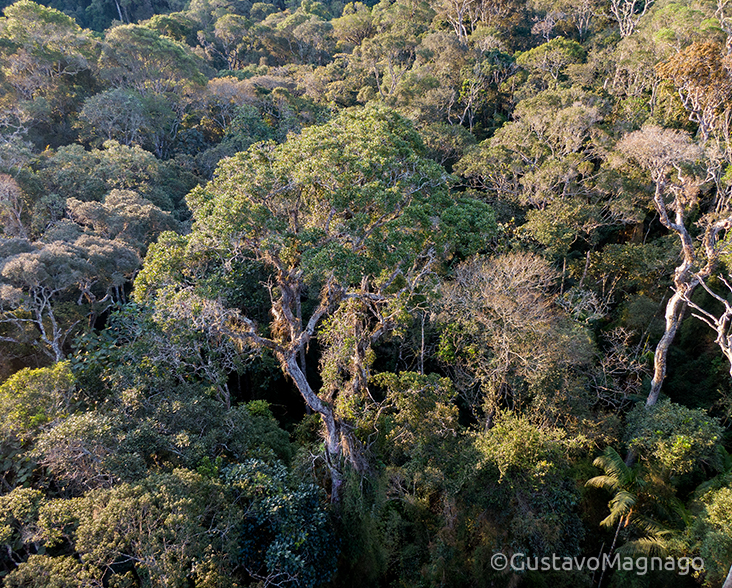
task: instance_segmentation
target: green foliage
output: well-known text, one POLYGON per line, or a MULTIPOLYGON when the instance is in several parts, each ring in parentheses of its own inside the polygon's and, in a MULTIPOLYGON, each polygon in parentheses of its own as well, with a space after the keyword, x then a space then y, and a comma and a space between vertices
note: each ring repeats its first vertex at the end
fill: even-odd
POLYGON ((694 535, 699 542, 698 546, 700 555, 704 560, 707 573, 705 584, 710 586, 717 582, 723 582, 729 570, 729 563, 732 552, 732 542, 728 531, 732 522, 732 488, 725 487, 710 491, 701 498, 703 509, 694 526, 694 535))
POLYGON ((100 299, 108 301, 138 267, 139 259, 134 251, 123 244, 82 234, 72 243, 61 241, 34 244, 30 250, 0 259, 0 324, 8 328, 4 338, 6 342, 33 344, 45 355, 59 362, 64 356, 66 339, 89 311, 89 316, 95 316, 94 304, 100 299), (71 296, 79 300, 75 306, 68 303, 71 296), (90 304, 86 309, 80 305, 84 299, 90 304))
POLYGON ((444 210, 441 217, 442 227, 453 247, 455 256, 459 259, 464 259, 487 249, 488 242, 498 233, 498 228, 493 210, 490 206, 476 199, 465 197, 460 199, 454 204, 444 210))
POLYGON ((43 493, 38 490, 29 488, 16 488, 11 492, 0 497, 0 503, 2 507, 2 524, 0 528, 0 541, 12 551, 18 549, 22 546, 24 539, 22 531, 33 523, 37 517, 39 507, 43 500, 43 493))
POLYGON ((310 484, 292 485, 288 483, 286 470, 280 462, 269 463, 252 459, 227 469, 225 473, 225 481, 233 490, 237 499, 247 504, 246 516, 239 530, 239 544, 236 560, 254 579, 267 582, 275 579, 283 586, 302 586, 313 588, 327 583, 334 573, 339 551, 327 512, 323 505, 323 494, 317 487, 310 484))
POLYGON ((501 543, 514 549, 539 556, 546 553, 574 553, 579 549, 584 533, 577 511, 580 493, 569 477, 570 452, 582 446, 582 439, 569 439, 563 431, 535 425, 522 415, 507 412, 496 415, 494 426, 486 431, 476 434, 474 442, 479 455, 475 483, 489 485, 488 502, 492 504, 491 515, 500 527, 501 543))
POLYGON ((135 281, 134 297, 137 302, 150 301, 156 288, 163 288, 172 286, 182 280, 188 261, 185 254, 187 239, 175 233, 169 232, 162 232, 159 237, 157 242, 152 244, 148 250, 143 270, 139 273, 135 281))
POLYGON ((196 221, 195 240, 235 241, 252 244, 249 248, 261 256, 275 255, 287 266, 301 265, 308 276, 321 279, 332 270, 343 283, 358 284, 364 275, 380 276, 386 268, 397 268, 425 249, 439 244, 442 235, 433 231, 431 217, 440 207, 450 205, 444 186, 446 175, 438 166, 419 156, 423 149, 419 137, 404 119, 385 109, 373 108, 365 111, 345 113, 327 125, 307 129, 281 146, 263 145, 223 162, 213 183, 207 188, 192 192, 188 199, 196 221), (383 138, 378 144, 370 140, 374 135, 383 138), (277 195, 275 199, 267 199, 270 193, 277 195))
POLYGON ((95 43, 87 31, 83 31, 70 17, 57 10, 40 5, 28 0, 21 0, 4 9, 5 16, 0 20, 0 34, 2 38, 3 78, 17 93, 19 99, 26 100, 42 95, 58 105, 57 100, 64 95, 60 83, 64 78, 69 80, 91 67, 91 59, 95 49, 95 43))
POLYGON ((611 527, 620 522, 625 518, 629 520, 631 512, 637 501, 636 490, 643 485, 643 480, 638 477, 637 468, 628 467, 614 448, 607 446, 602 454, 593 461, 594 466, 605 470, 605 476, 597 476, 588 480, 586 486, 600 488, 615 493, 610 503, 610 513, 600 524, 604 526, 611 527))
POLYGON ((0 429, 4 438, 13 437, 26 442, 50 423, 67 416, 72 404, 72 397, 75 387, 75 380, 67 362, 59 362, 48 368, 28 369, 20 370, 0 385, 0 429))
POLYGON ((508 482, 525 476, 529 478, 540 478, 553 468, 566 452, 567 446, 566 434, 558 430, 541 430, 524 417, 508 413, 500 415, 493 427, 476 438, 476 447, 481 455, 481 467, 489 467, 498 469, 500 482, 507 478, 508 482))
POLYGON ((99 580, 99 573, 93 574, 84 566, 78 562, 76 558, 69 556, 50 557, 46 555, 33 554, 15 570, 4 579, 4 585, 13 588, 72 588, 94 586, 99 580))
POLYGON ((105 239, 118 240, 126 243, 141 253, 164 231, 178 229, 179 225, 171 215, 133 191, 114 189, 106 195, 103 202, 82 202, 71 198, 66 200, 69 213, 76 223, 88 226, 105 239))
POLYGON ((419 488, 419 492, 428 494, 445 487, 453 490, 461 485, 460 472, 462 461, 455 457, 464 450, 468 456, 469 451, 461 447, 462 428, 458 421, 458 410, 453 401, 455 394, 450 381, 435 374, 426 375, 410 372, 402 372, 398 374, 381 373, 372 377, 373 383, 386 391, 379 428, 383 430, 381 442, 382 459, 389 464, 400 467, 400 475, 405 477, 410 483, 419 488))
MULTIPOLYGON (((241 0, 46 0, 46 4, 0 1, 0 336, 0 575, 3 585, 22 587, 321 585, 405 586, 590 585, 588 575, 500 575, 490 568, 493 552, 595 556, 604 543, 636 555, 654 550, 706 558, 705 577, 686 578, 688 585, 720 585, 730 567, 729 467, 709 482, 722 461, 725 427, 693 406, 724 407, 730 380, 705 325, 684 320, 671 347, 663 391, 677 402, 641 408, 653 343, 664 333, 664 311, 680 248, 673 229, 655 214, 651 193, 687 214, 691 246, 701 255, 716 221, 723 249, 729 222, 730 74, 724 41, 732 27, 722 3, 538 0, 388 0, 378 3, 285 0, 275 4, 241 0), (609 446, 595 462, 603 475, 588 472, 587 442, 629 445, 629 465, 609 446), (292 426, 295 447, 273 414, 292 426), (585 478, 608 496, 578 487, 585 478), (135 273, 134 304, 126 304, 135 273), (324 488, 338 505, 326 508, 324 488)), ((670 585, 679 578, 616 574, 604 584, 670 585)), ((693 302, 714 308, 698 287, 693 302)), ((706 271, 696 259, 687 275, 706 271)))
POLYGON ((100 60, 103 77, 116 87, 131 87, 143 93, 164 93, 193 84, 203 84, 204 78, 200 71, 198 62, 188 47, 169 38, 161 36, 154 30, 140 25, 122 25, 107 30, 100 60))
POLYGON ((716 420, 700 409, 690 409, 667 400, 662 400, 649 409, 639 405, 628 415, 626 437, 630 446, 638 451, 652 465, 657 464, 671 475, 681 475, 689 473, 703 464, 710 466, 715 465, 716 450, 722 438, 722 429, 716 420))
POLYGON ((586 53, 583 47, 575 41, 561 37, 557 37, 541 45, 519 55, 516 59, 517 64, 525 68, 542 81, 545 87, 558 84, 561 76, 569 65, 582 62, 586 58, 586 53))
POLYGON ((170 474, 154 475, 134 485, 122 484, 109 491, 95 494, 91 499, 94 507, 93 516, 83 518, 75 534, 75 549, 84 556, 84 561, 104 568, 108 562, 123 561, 137 562, 134 567, 141 586, 179 585, 190 578, 198 585, 208 588, 230 586, 231 558, 234 554, 236 538, 234 530, 241 521, 241 514, 227 499, 226 489, 220 483, 186 470, 176 470, 170 474))
MULTIPOLYGON (((43 164, 38 173, 38 178, 44 190, 57 195, 64 201, 69 197, 82 201, 99 201, 111 190, 131 190, 137 192, 165 211, 171 211, 180 206, 183 195, 197 182, 177 166, 158 161, 153 154, 137 146, 128 147, 112 140, 104 143, 103 148, 86 151, 78 144, 60 148, 55 152, 44 153, 43 164)), ((46 226, 48 222, 63 216, 63 208, 55 218, 41 217, 38 222, 46 226)))

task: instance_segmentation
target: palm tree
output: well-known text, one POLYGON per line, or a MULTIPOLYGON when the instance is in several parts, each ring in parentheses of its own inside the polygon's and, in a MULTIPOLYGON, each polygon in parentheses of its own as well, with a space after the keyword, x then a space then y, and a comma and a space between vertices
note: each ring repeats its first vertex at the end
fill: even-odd
MULTIPOLYGON (((629 553, 649 555, 664 551, 664 538, 673 532, 658 523, 642 515, 638 507, 643 498, 643 491, 647 483, 639 474, 639 465, 628 466, 614 448, 608 446, 602 455, 594 460, 593 464, 606 473, 592 478, 586 482, 586 486, 605 489, 613 494, 609 503, 610 513, 600 524, 609 529, 616 528, 609 555, 614 553, 620 530, 631 525, 644 536, 624 544, 622 550, 629 553)), ((605 572, 604 567, 598 582, 599 588, 605 572)), ((680 506, 675 500, 674 508, 680 506)))
POLYGON ((611 528, 617 524, 616 531, 610 551, 611 555, 614 550, 618 535, 621 528, 627 526, 633 516, 637 498, 636 491, 639 485, 643 486, 643 481, 637 476, 637 467, 628 467, 615 449, 608 446, 602 455, 594 460, 593 465, 604 470, 606 475, 593 477, 586 482, 586 486, 605 489, 613 493, 613 497, 609 503, 610 513, 600 524, 604 527, 611 528))

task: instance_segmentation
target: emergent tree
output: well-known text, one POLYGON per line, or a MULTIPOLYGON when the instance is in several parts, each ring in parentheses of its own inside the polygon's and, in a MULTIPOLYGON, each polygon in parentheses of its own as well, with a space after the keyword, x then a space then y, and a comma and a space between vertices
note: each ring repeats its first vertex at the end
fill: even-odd
POLYGON ((174 276, 161 247, 153 246, 136 285, 138 300, 152 299, 157 291, 157 304, 167 306, 165 312, 212 325, 247 348, 267 348, 276 356, 281 368, 293 381, 308 407, 322 417, 325 430, 325 455, 332 477, 332 499, 337 501, 342 480, 341 461, 346 456, 359 468, 358 448, 349 429, 345 399, 365 392, 374 342, 407 318, 405 307, 440 259, 473 252, 496 227, 490 208, 478 202, 453 198, 447 188, 449 178, 443 168, 424 157, 422 141, 406 119, 383 107, 343 113, 324 126, 308 128, 282 145, 260 144, 223 162, 210 185, 194 190, 187 198, 196 220, 186 246, 188 260, 174 276), (343 386, 323 385, 319 391, 306 370, 305 351, 322 326, 332 330, 329 316, 352 332, 335 375, 343 386), (253 311, 244 307, 233 290, 207 288, 205 276, 214 267, 225 276, 255 265, 268 275, 269 325, 257 325, 253 311))

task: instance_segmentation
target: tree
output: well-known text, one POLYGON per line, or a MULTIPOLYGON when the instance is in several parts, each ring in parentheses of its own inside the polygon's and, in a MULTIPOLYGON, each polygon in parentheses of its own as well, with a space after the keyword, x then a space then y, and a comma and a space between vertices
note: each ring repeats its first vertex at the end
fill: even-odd
POLYGON ((584 41, 592 28, 593 21, 603 17, 603 5, 596 0, 583 0, 576 2, 569 0, 532 0, 531 7, 544 17, 532 27, 532 34, 543 33, 546 41, 557 24, 562 32, 569 32, 571 26, 576 29, 580 40, 584 41))
POLYGON ((321 489, 311 484, 299 484, 296 488, 287 482, 287 469, 279 462, 267 463, 257 459, 249 459, 226 470, 225 479, 233 491, 235 502, 247 504, 247 508, 240 534, 240 547, 237 562, 244 567, 251 577, 266 584, 312 588, 327 583, 335 572, 339 551, 335 541, 328 516, 321 502, 321 489))
POLYGON ((17 237, 23 239, 27 239, 28 235, 25 227, 24 214, 26 203, 20 187, 12 177, 6 174, 0 174, 0 222, 2 225, 4 234, 10 237, 17 237))
POLYGON ((563 71, 568 65, 582 62, 587 54, 580 44, 573 40, 557 37, 518 56, 516 61, 518 65, 527 69, 540 77, 548 75, 551 81, 547 85, 556 86, 563 71))
POLYGON ((727 140, 732 120, 732 105, 729 101, 729 96, 732 89, 732 74, 730 70, 729 58, 721 45, 713 42, 693 43, 681 51, 673 55, 668 61, 657 66, 659 74, 673 83, 676 87, 682 102, 689 113, 689 119, 697 124, 705 142, 715 131, 723 142, 728 161, 730 148, 727 140))
POLYGON ((631 195, 609 188, 604 180, 608 176, 598 165, 597 154, 607 149, 603 146, 607 138, 597 124, 607 119, 609 103, 594 94, 574 88, 559 90, 546 90, 519 102, 512 115, 514 120, 503 125, 494 135, 466 154, 455 166, 456 171, 470 178, 475 186, 486 191, 490 200, 504 201, 511 206, 521 205, 528 208, 527 221, 521 228, 521 232, 542 244, 552 255, 564 256, 577 242, 593 247, 602 227, 639 222, 645 214, 636 208, 631 195))
POLYGON ((413 63, 415 49, 417 42, 413 36, 405 36, 400 32, 384 32, 363 40, 359 52, 363 61, 371 71, 374 76, 377 89, 382 98, 392 97, 400 81, 406 74, 413 63))
POLYGON ((2 70, 5 78, 24 100, 31 99, 39 91, 48 94, 52 100, 56 82, 65 77, 71 77, 91 67, 95 44, 87 31, 83 31, 72 18, 55 9, 45 7, 28 0, 21 0, 5 9, 5 16, 0 21, 0 35, 3 39, 1 52, 3 59, 2 70))
POLYGON ((75 144, 62 147, 54 152, 49 150, 43 154, 36 177, 41 185, 42 193, 61 210, 42 210, 48 203, 41 194, 36 195, 38 199, 33 210, 34 238, 41 234, 49 224, 63 216, 67 199, 71 198, 82 201, 100 201, 112 190, 130 190, 136 192, 163 210, 180 214, 184 208, 183 197, 197 182, 192 174, 173 162, 161 162, 151 153, 136 145, 129 147, 112 140, 104 142, 101 149, 85 150, 81 145, 75 144))
MULTIPOLYGON (((103 77, 117 89, 135 90, 138 96, 128 93, 127 98, 135 108, 140 109, 144 119, 146 146, 152 150, 161 158, 169 156, 169 146, 175 137, 182 118, 190 99, 190 89, 205 85, 205 78, 201 72, 202 64, 197 56, 184 44, 160 35, 157 31, 141 25, 122 25, 108 30, 99 60, 103 77)), ((107 93, 103 98, 91 99, 100 106, 112 99, 120 99, 123 95, 107 93)), ((104 113, 97 113, 95 117, 102 117, 104 113)))
POLYGON ((570 556, 579 551, 584 535, 577 510, 578 489, 570 478, 571 452, 581 446, 579 440, 569 438, 564 430, 546 425, 540 427, 525 416, 513 411, 502 411, 496 415, 493 427, 475 435, 474 446, 480 456, 475 468, 473 484, 477 485, 479 490, 488 495, 480 501, 493 507, 478 516, 492 518, 495 526, 491 533, 500 537, 499 541, 514 553, 529 553, 538 557, 550 554, 570 556))
POLYGON ((115 140, 126 146, 141 143, 142 128, 147 121, 142 103, 136 92, 121 88, 117 88, 96 94, 85 101, 83 108, 79 114, 82 136, 87 139, 95 140, 101 143, 107 140, 115 140))
POLYGON ((176 470, 171 473, 152 475, 136 484, 122 484, 106 492, 99 492, 90 496, 80 514, 74 547, 86 564, 114 574, 114 563, 126 563, 136 570, 142 586, 179 585, 194 577, 196 585, 218 588, 226 585, 232 573, 229 559, 236 549, 236 530, 241 522, 241 513, 227 498, 223 484, 187 470, 176 470))
MULTIPOLYGON (((283 372, 290 377, 310 409, 320 414, 324 422, 326 459, 331 470, 333 501, 338 499, 342 478, 340 462, 350 437, 346 418, 338 411, 339 402, 352 394, 363 394, 370 346, 402 320, 405 306, 433 268, 435 261, 454 249, 455 229, 441 220, 449 213, 475 218, 475 231, 484 237, 492 233, 494 220, 488 208, 477 203, 471 208, 447 192, 448 177, 442 168, 422 156, 421 140, 406 120, 384 108, 369 108, 362 111, 346 112, 325 125, 306 129, 282 145, 262 144, 223 162, 211 184, 188 195, 195 222, 187 247, 190 253, 198 251, 227 267, 247 262, 261 264, 268 273, 271 322, 265 331, 241 310, 227 305, 227 293, 198 291, 194 284, 157 289, 158 304, 166 303, 173 316, 189 316, 195 325, 206 321, 245 346, 265 347, 274 353, 283 372), (351 380, 347 388, 328 393, 315 391, 304 362, 304 353, 325 320, 339 313, 360 316, 366 330, 356 334, 347 368, 351 380)), ((137 293, 139 300, 153 300, 154 286, 137 293)), ((143 270, 139 279, 145 284, 155 283, 143 270)))
POLYGON ((479 21, 479 12, 475 10, 475 4, 477 4, 477 0, 443 0, 435 3, 434 9, 443 16, 445 17, 452 27, 461 44, 467 45, 469 35, 474 32, 476 25, 479 21))
POLYGON ((158 31, 139 25, 121 25, 108 30, 100 59, 103 77, 116 87, 132 88, 141 93, 155 93, 159 94, 181 90, 190 84, 203 84, 204 80, 199 68, 199 61, 185 45, 159 35, 158 31))
POLYGON ((85 315, 79 306, 85 297, 94 313, 94 305, 120 298, 120 288, 138 267, 139 258, 133 250, 121 243, 103 240, 84 234, 73 242, 58 241, 34 244, 20 240, 6 240, 4 251, 0 250, 0 324, 9 329, 0 336, 0 340, 12 343, 33 343, 52 360, 59 361, 65 356, 65 341, 85 315), (78 305, 71 304, 72 297, 78 297, 78 305))
POLYGON ((694 536, 698 542, 699 553, 704 559, 708 582, 722 583, 722 588, 728 588, 732 583, 732 567, 729 563, 732 556, 732 542, 727 531, 732 523, 732 512, 729 508, 732 504, 732 491, 728 486, 719 488, 709 489, 699 497, 698 503, 702 508, 693 525, 694 536))
MULTIPOLYGON (((715 313, 703 308, 686 296, 683 300, 693 309, 692 315, 705 323, 716 332, 716 336, 715 341, 730 365, 729 370, 730 375, 732 378, 732 307, 727 298, 723 298, 720 294, 714 292, 703 279, 699 283, 708 294, 722 306, 723 310, 721 313, 715 313)), ((728 290, 732 291, 732 287, 724 277, 720 275, 718 279, 726 286, 728 290)))
MULTIPOLYGON (((638 493, 645 484, 644 480, 638 476, 637 468, 629 467, 612 447, 608 446, 602 455, 596 458, 593 463, 597 467, 605 471, 604 475, 593 477, 586 482, 587 486, 603 489, 613 493, 613 497, 609 503, 610 513, 601 523, 601 525, 610 528, 617 523, 616 529, 609 552, 611 557, 614 551, 621 528, 626 527, 633 522, 639 522, 639 517, 635 508, 638 501, 638 493)), ((604 568, 597 585, 601 584, 604 573, 604 568)))
POLYGON ((521 405, 533 394, 541 406, 542 388, 547 382, 552 396, 557 396, 559 384, 551 378, 566 369, 586 362, 590 351, 589 342, 581 331, 575 332, 555 304, 550 289, 558 276, 546 261, 536 255, 524 253, 513 253, 491 258, 479 258, 468 260, 456 268, 454 281, 445 281, 441 288, 437 319, 442 329, 439 356, 452 370, 458 388, 464 396, 468 406, 488 430, 500 408, 521 405))
POLYGON ((242 42, 252 25, 250 20, 242 16, 234 14, 227 14, 218 19, 215 24, 214 31, 214 36, 221 45, 223 50, 222 52, 227 61, 228 70, 240 69, 244 65, 239 55, 242 42))
POLYGON ((662 225, 677 234, 681 242, 682 263, 675 269, 673 278, 674 292, 666 304, 665 317, 665 331, 655 350, 654 359, 654 372, 646 406, 651 407, 656 403, 666 372, 666 360, 669 349, 685 311, 685 299, 690 297, 697 285, 712 273, 717 263, 719 254, 718 235, 732 226, 732 213, 729 209, 703 217, 703 258, 698 255, 687 225, 688 218, 697 203, 698 182, 691 173, 690 166, 702 158, 702 152, 686 133, 648 125, 641 130, 627 135, 618 145, 619 150, 649 172, 654 185, 653 203, 662 225))
POLYGON ((347 43, 354 46, 360 45, 363 40, 373 35, 376 31, 373 21, 370 8, 363 3, 358 1, 347 4, 343 9, 343 15, 339 18, 333 19, 331 23, 333 27, 334 36, 342 43, 347 43))
POLYGON ((172 216, 133 191, 115 189, 106 195, 103 202, 83 202, 71 198, 67 200, 68 213, 76 223, 93 228, 96 234, 105 239, 123 241, 143 255, 150 243, 156 240, 160 233, 178 229, 179 225, 172 216))
POLYGON ((4 492, 23 485, 27 486, 34 477, 37 465, 30 453, 38 436, 69 416, 77 405, 76 396, 76 382, 68 362, 59 362, 49 367, 33 369, 25 368, 20 370, 12 375, 0 385, 0 453, 1 464, 0 469, 0 481, 4 492))
POLYGON ((610 7, 610 13, 619 26, 621 37, 626 37, 632 34, 641 19, 654 2, 654 0, 611 0, 610 7))
POLYGON ((630 447, 655 466, 660 468, 664 476, 680 476, 699 469, 704 465, 711 467, 716 465, 719 445, 722 438, 723 431, 716 419, 709 417, 705 410, 691 409, 665 399, 649 409, 645 409, 639 405, 627 416, 626 439, 630 447))

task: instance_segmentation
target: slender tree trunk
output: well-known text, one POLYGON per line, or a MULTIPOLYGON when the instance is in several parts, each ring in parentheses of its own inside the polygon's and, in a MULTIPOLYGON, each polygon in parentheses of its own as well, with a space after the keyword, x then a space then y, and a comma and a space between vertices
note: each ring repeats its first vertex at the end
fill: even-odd
POLYGON ((732 566, 730 566, 729 572, 723 585, 722 588, 732 588, 732 566))
POLYGON ((646 403, 646 408, 650 408, 656 404, 666 374, 667 358, 668 350, 674 338, 684 314, 686 305, 683 299, 683 295, 678 289, 669 300, 666 306, 665 319, 665 332, 661 339, 657 345, 654 355, 654 372, 650 391, 646 403))
MULTIPOLYGON (((610 557, 613 554, 623 519, 622 520, 622 516, 618 522, 618 523, 612 544, 609 553, 610 557)), ((601 588, 602 581, 604 577, 605 569, 603 565, 600 577, 598 581, 597 588, 601 588)))
POLYGON ((675 232, 681 240, 682 250, 682 262, 675 270, 673 279, 675 292, 666 305, 665 320, 665 331, 655 350, 654 359, 654 373, 649 394, 646 403, 646 408, 650 408, 656 404, 666 373, 666 361, 668 350, 673 340, 684 313, 686 306, 683 298, 690 297, 699 280, 691 271, 696 258, 693 241, 685 225, 686 205, 682 199, 683 187, 675 187, 674 202, 671 208, 675 213, 673 221, 669 216, 669 211, 664 199, 666 185, 664 179, 657 179, 654 197, 654 204, 659 216, 660 222, 667 228, 675 232))

